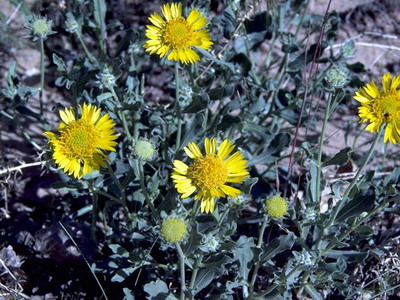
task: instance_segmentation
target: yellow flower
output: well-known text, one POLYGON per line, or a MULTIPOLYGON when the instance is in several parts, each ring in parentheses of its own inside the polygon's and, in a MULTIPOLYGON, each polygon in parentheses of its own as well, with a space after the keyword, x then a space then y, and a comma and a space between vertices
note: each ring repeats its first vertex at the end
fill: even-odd
POLYGON ((168 242, 169 242, 173 243, 182 241, 186 235, 187 231, 187 227, 184 221, 178 218, 172 217, 165 219, 162 224, 160 231, 162 237, 168 242))
POLYGON ((274 196, 266 200, 265 205, 266 212, 267 212, 269 216, 275 218, 279 218, 286 214, 287 210, 287 204, 284 198, 283 198, 279 196, 274 196))
POLYGON ((58 111, 62 120, 58 128, 59 134, 51 132, 45 132, 44 135, 48 138, 53 150, 53 158, 60 168, 64 170, 68 175, 72 175, 76 178, 80 178, 85 175, 90 173, 94 170, 98 170, 105 165, 108 157, 103 151, 115 151, 114 147, 117 143, 114 140, 118 139, 114 132, 114 128, 115 124, 106 113, 100 118, 101 109, 93 105, 84 103, 81 112, 82 116, 77 120, 72 108, 68 108, 58 111))
POLYGON ((198 47, 207 50, 211 48, 212 42, 210 38, 208 30, 204 29, 206 25, 207 20, 199 10, 192 9, 186 19, 182 16, 182 3, 164 4, 161 9, 164 19, 158 14, 154 13, 148 18, 153 25, 147 25, 146 35, 148 39, 145 44, 146 51, 152 54, 156 53, 162 58, 167 56, 168 60, 180 61, 185 64, 190 63, 194 63, 200 59, 199 55, 194 51, 193 47, 198 47))
POLYGON ((373 81, 369 84, 359 90, 353 98, 362 104, 359 108, 359 116, 361 119, 360 123, 369 121, 371 123, 365 129, 371 132, 379 132, 382 124, 386 124, 386 128, 384 136, 384 142, 388 141, 394 144, 400 142, 400 90, 397 89, 400 83, 400 76, 395 76, 392 78, 391 74, 387 73, 382 78, 382 89, 379 89, 373 81))
POLYGON ((184 149, 186 153, 193 161, 189 166, 179 160, 174 160, 174 171, 171 176, 175 184, 175 187, 183 199, 192 195, 196 191, 198 192, 194 198, 197 200, 201 199, 201 212, 213 212, 215 208, 214 198, 218 198, 227 196, 236 197, 240 194, 240 190, 225 183, 242 183, 249 174, 246 165, 247 162, 242 154, 238 151, 229 156, 235 147, 229 140, 225 139, 220 145, 218 151, 215 138, 210 139, 206 138, 204 143, 206 155, 202 154, 197 144, 193 142, 189 143, 184 149))

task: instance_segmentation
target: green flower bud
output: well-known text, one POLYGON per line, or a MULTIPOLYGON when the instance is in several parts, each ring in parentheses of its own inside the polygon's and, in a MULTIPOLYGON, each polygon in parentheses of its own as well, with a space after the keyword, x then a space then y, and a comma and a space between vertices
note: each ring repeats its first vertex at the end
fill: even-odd
POLYGON ((287 211, 287 204, 285 199, 279 196, 275 196, 268 198, 265 203, 265 209, 268 215, 273 218, 279 218, 285 215, 287 211))
POLYGON ((106 66, 101 73, 97 75, 96 74, 100 88, 105 88, 109 90, 112 90, 115 85, 116 87, 116 79, 115 77, 106 66))
POLYGON ((171 243, 180 242, 184 239, 187 233, 187 227, 184 221, 178 218, 174 217, 170 217, 170 218, 165 219, 162 224, 160 231, 161 235, 166 241, 171 243))
POLYGON ((34 41, 40 38, 44 40, 49 35, 56 33, 57 32, 52 31, 52 21, 47 19, 46 17, 38 17, 33 15, 33 16, 28 17, 28 20, 25 26, 25 27, 31 31, 31 35, 27 36, 29 37, 33 37, 34 41))
POLYGON ((135 144, 134 147, 134 151, 135 153, 140 159, 150 161, 148 160, 152 160, 157 153, 157 151, 155 145, 151 142, 145 139, 138 139, 135 144))
POLYGON ((329 84, 331 88, 341 88, 347 84, 348 80, 349 70, 344 66, 335 66, 331 68, 326 72, 325 81, 329 84))

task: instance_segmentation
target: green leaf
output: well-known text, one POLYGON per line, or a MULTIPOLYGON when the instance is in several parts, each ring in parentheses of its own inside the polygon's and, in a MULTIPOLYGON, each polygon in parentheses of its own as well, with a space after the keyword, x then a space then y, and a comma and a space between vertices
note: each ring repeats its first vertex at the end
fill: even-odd
POLYGON ((363 252, 352 250, 330 250, 323 255, 325 256, 334 259, 342 258, 346 261, 361 263, 368 257, 369 253, 369 251, 365 252, 363 252))
POLYGON ((305 288, 305 290, 310 297, 314 300, 322 300, 324 299, 320 293, 312 286, 310 285, 306 285, 305 288))
POLYGON ((140 267, 141 266, 136 266, 138 267, 130 267, 118 270, 115 274, 111 279, 112 282, 122 282, 131 275, 134 271, 140 267))
POLYGON ((109 92, 105 92, 107 93, 103 93, 99 95, 98 95, 96 99, 100 102, 102 102, 102 101, 113 97, 113 94, 109 92))
POLYGON ((346 147, 336 154, 331 158, 329 158, 325 161, 324 161, 322 166, 324 167, 332 165, 345 165, 349 160, 352 152, 353 152, 351 147, 346 147))
POLYGON ((133 300, 135 299, 133 291, 131 291, 131 290, 127 288, 123 288, 123 291, 125 295, 123 300, 133 300))
POLYGON ((294 233, 291 232, 287 235, 278 237, 271 241, 267 246, 263 252, 260 261, 263 263, 274 257, 275 255, 287 250, 291 249, 295 241, 295 237, 294 233))
POLYGON ((118 255, 119 256, 127 258, 129 257, 129 253, 126 249, 121 246, 117 244, 112 244, 108 246, 112 251, 113 253, 118 255))
POLYGON ((163 281, 159 279, 156 280, 149 283, 144 286, 144 291, 150 295, 150 299, 155 299, 159 300, 163 299, 170 300, 177 299, 172 295, 170 293, 167 284, 163 281))
POLYGON ((327 42, 323 41, 320 46, 316 44, 311 45, 310 48, 305 51, 299 55, 293 60, 288 64, 288 70, 291 72, 297 72, 301 71, 304 67, 314 59, 314 54, 316 61, 323 53, 324 49, 328 46, 327 42), (316 51, 319 51, 315 54, 315 53, 316 51))
POLYGON ((57 71, 62 72, 67 72, 67 68, 65 63, 63 59, 58 56, 57 56, 54 52, 52 56, 53 62, 57 67, 57 71))
POLYGON ((234 257, 238 259, 239 261, 239 273, 240 277, 244 280, 247 280, 248 276, 248 274, 252 266, 251 262, 254 256, 254 254, 251 248, 253 247, 254 249, 255 245, 253 238, 246 237, 242 235, 236 243, 238 247, 234 252, 234 257))
POLYGON ((367 190, 362 190, 350 201, 340 210, 336 219, 337 222, 341 222, 351 217, 360 215, 363 212, 367 212, 373 207, 376 196, 375 189, 376 188, 372 187, 367 190))
POLYGON ((210 98, 208 94, 204 93, 202 93, 202 94, 194 96, 192 102, 181 112, 184 113, 197 113, 207 108, 210 98))
POLYGON ((230 97, 234 94, 235 90, 235 85, 231 84, 228 84, 221 88, 217 88, 211 89, 208 93, 210 100, 220 100, 226 97, 230 97))
POLYGON ((192 291, 192 295, 194 296, 211 283, 214 278, 221 276, 224 272, 224 268, 218 267, 209 267, 205 268, 201 268, 199 271, 194 285, 195 287, 192 291))
POLYGON ((282 151, 289 146, 290 142, 290 135, 287 133, 280 133, 275 136, 275 137, 271 142, 268 147, 264 152, 259 155, 254 157, 249 161, 248 165, 251 166, 258 164, 269 164, 279 159, 281 151, 282 151))
POLYGON ((224 11, 223 16, 221 22, 223 29, 223 34, 225 38, 230 39, 236 28, 237 24, 235 12, 233 11, 231 6, 229 4, 226 9, 224 11))
POLYGON ((105 22, 106 10, 106 5, 104 0, 93 0, 94 8, 94 17, 98 27, 102 33, 105 29, 104 26, 105 22))

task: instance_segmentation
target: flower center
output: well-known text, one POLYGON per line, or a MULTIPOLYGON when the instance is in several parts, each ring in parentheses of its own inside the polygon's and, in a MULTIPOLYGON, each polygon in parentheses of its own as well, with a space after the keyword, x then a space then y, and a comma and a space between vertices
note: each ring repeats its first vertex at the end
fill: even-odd
POLYGON ((171 47, 178 48, 182 48, 186 46, 191 37, 191 27, 184 18, 180 17, 180 18, 173 20, 168 21, 164 30, 163 36, 166 43, 170 44, 171 47))
POLYGON ((201 189, 211 190, 222 185, 226 182, 228 175, 228 170, 224 162, 218 157, 215 155, 209 154, 204 157, 198 158, 190 165, 187 172, 187 176, 192 180, 194 185, 195 185, 201 189))
POLYGON ((97 128, 92 124, 87 123, 83 120, 79 120, 70 123, 63 128, 60 140, 66 154, 70 157, 81 159, 91 157, 95 153, 96 149, 97 142, 99 138, 100 134, 97 128))
POLYGON ((377 99, 372 105, 372 108, 375 113, 382 118, 389 122, 396 121, 400 119, 400 90, 390 93, 386 94, 377 99))

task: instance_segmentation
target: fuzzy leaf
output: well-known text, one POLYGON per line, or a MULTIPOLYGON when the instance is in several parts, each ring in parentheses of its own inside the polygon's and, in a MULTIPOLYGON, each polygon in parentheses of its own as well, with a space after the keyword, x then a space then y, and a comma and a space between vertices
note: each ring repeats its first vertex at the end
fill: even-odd
POLYGON ((316 44, 311 45, 309 49, 298 56, 288 64, 288 69, 292 72, 296 72, 300 71, 309 63, 313 60, 314 56, 315 55, 316 61, 322 54, 324 49, 328 46, 327 42, 323 41, 320 46, 316 44), (316 55, 315 54, 316 50, 317 51, 318 51, 316 55))
POLYGON ((265 262, 272 258, 277 254, 289 249, 291 249, 295 241, 295 237, 294 233, 291 232, 287 235, 278 237, 271 241, 264 250, 260 260, 261 262, 265 262))
POLYGON ((327 159, 323 164, 322 166, 325 167, 331 165, 344 165, 349 161, 351 153, 353 152, 351 147, 346 147, 336 154, 331 158, 327 159))
POLYGON ((336 219, 337 222, 341 222, 351 217, 360 215, 363 212, 369 211, 373 206, 375 199, 375 188, 371 187, 371 188, 365 191, 362 190, 340 210, 336 219))
POLYGON ((158 300, 165 299, 171 300, 176 299, 176 298, 170 294, 167 284, 163 281, 159 279, 156 280, 149 283, 144 286, 144 291, 150 295, 150 299, 160 299, 158 300))
POLYGON ((248 165, 251 166, 258 164, 268 164, 273 162, 279 159, 281 151, 282 151, 289 146, 290 140, 290 135, 287 133, 280 133, 275 136, 275 137, 271 142, 268 147, 264 152, 259 155, 254 157, 249 161, 248 165))
POLYGON ((245 280, 248 278, 248 274, 252 266, 251 262, 254 256, 254 254, 251 248, 255 246, 253 238, 246 237, 242 235, 236 243, 238 247, 234 253, 234 257, 239 259, 239 274, 241 278, 245 280))
POLYGON ((206 267, 208 268, 203 268, 199 270, 194 286, 196 287, 192 290, 192 295, 194 296, 211 283, 213 279, 220 276, 224 273, 223 268, 219 267, 210 267, 212 268, 206 267))

